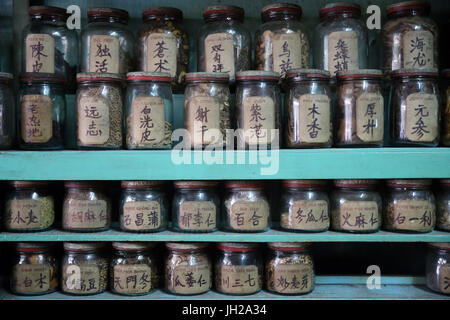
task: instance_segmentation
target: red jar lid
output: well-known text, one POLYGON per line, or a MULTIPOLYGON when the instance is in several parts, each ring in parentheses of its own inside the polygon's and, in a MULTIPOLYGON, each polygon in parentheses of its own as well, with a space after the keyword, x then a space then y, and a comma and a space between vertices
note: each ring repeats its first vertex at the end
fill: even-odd
POLYGON ((45 83, 64 84, 65 80, 64 76, 58 74, 50 73, 25 72, 20 74, 20 82, 22 83, 26 83, 30 84, 35 83, 45 83))
POLYGON ((449 187, 450 185, 450 179, 441 179, 440 182, 440 184, 446 187, 449 187))
POLYGON ((433 180, 429 179, 390 179, 386 181, 387 185, 391 187, 402 187, 406 188, 411 187, 427 187, 431 186, 433 180))
POLYGON ((438 69, 436 68, 424 68, 420 69, 400 69, 393 71, 391 75, 392 75, 393 78, 408 77, 429 77, 436 78, 439 76, 438 69))
POLYGON ((223 251, 234 252, 246 252, 253 251, 257 249, 258 249, 259 245, 254 243, 241 243, 226 242, 222 243, 218 243, 217 248, 223 251))
POLYGON ((229 74, 227 73, 202 72, 201 72, 195 72, 191 73, 187 73, 186 76, 186 82, 215 82, 228 83, 229 79, 229 74))
POLYGON ((271 4, 266 6, 262 8, 261 12, 261 16, 263 23, 272 19, 274 15, 285 14, 295 15, 296 20, 297 18, 299 21, 302 15, 302 9, 300 6, 290 3, 274 3, 276 4, 271 4))
POLYGON ((380 79, 384 76, 381 70, 373 69, 360 69, 358 70, 346 70, 337 72, 336 76, 338 80, 345 80, 364 79, 380 79))
POLYGON ((31 16, 38 16, 43 15, 41 16, 55 17, 59 17, 65 19, 70 16, 70 14, 66 12, 66 9, 52 6, 31 6, 28 10, 28 15, 31 16))
POLYGON ((251 80, 258 81, 272 81, 276 82, 280 80, 280 75, 278 72, 268 71, 253 70, 249 71, 245 71, 237 72, 236 77, 236 81, 247 81, 251 80))
POLYGON ((101 186, 101 182, 97 181, 66 181, 64 184, 66 188, 95 188, 101 186))
POLYGON ((39 252, 51 249, 54 245, 50 243, 32 242, 19 242, 21 243, 17 243, 16 248, 17 251, 24 252, 39 252))
POLYGON ((265 183, 257 180, 256 181, 250 180, 237 180, 235 181, 229 181, 225 182, 225 188, 245 188, 243 189, 250 188, 248 189, 257 188, 263 188, 265 187, 265 183))
POLYGON ((178 189, 185 188, 189 189, 204 188, 214 188, 218 186, 218 182, 214 181, 175 181, 174 183, 174 187, 178 189))
POLYGON ((94 82, 98 81, 105 82, 116 82, 120 83, 125 79, 120 74, 108 73, 102 73, 88 72, 86 73, 78 73, 76 77, 77 77, 77 81, 78 83, 89 82, 94 82))
POLYGON ((121 183, 121 187, 124 188, 133 188, 137 189, 142 188, 146 188, 159 187, 163 185, 164 185, 165 181, 150 180, 152 181, 146 180, 148 181, 122 181, 121 183))
POLYGON ((284 251, 301 251, 307 249, 310 245, 309 243, 299 242, 271 242, 273 243, 268 243, 268 246, 270 249, 284 251))
POLYGON ((243 20, 245 15, 244 9, 240 7, 229 5, 215 5, 213 6, 209 6, 204 10, 203 15, 204 20, 208 21, 209 20, 214 20, 214 19, 219 17, 220 16, 227 16, 233 19, 239 20, 243 20))
POLYGON ((387 14, 389 15, 393 13, 398 12, 414 10, 421 10, 429 13, 430 7, 429 3, 424 2, 420 1, 403 1, 405 2, 401 2, 389 5, 386 9, 387 14))
POLYGON ((128 251, 143 251, 148 250, 155 247, 155 243, 153 242, 112 242, 112 247, 117 250, 128 251))
POLYGON ((372 187, 376 185, 377 184, 377 180, 369 179, 337 179, 339 180, 334 180, 334 185, 337 187, 347 188, 372 187))
POLYGON ((89 8, 87 13, 88 19, 89 20, 92 18, 99 16, 106 17, 114 17, 128 21, 129 17, 128 11, 116 8, 89 8))
POLYGON ((310 180, 302 179, 304 180, 297 179, 295 180, 283 180, 282 185, 282 186, 287 187, 305 188, 316 187, 322 187, 326 186, 327 182, 326 180, 310 180))
POLYGON ((171 81, 171 77, 169 73, 151 72, 128 72, 126 76, 127 81, 152 81, 165 82, 170 83, 171 81))
POLYGON ((101 249, 105 247, 105 243, 81 242, 65 242, 63 245, 65 250, 68 251, 82 252, 86 252, 93 251, 101 249))
POLYGON ((168 249, 176 251, 199 251, 204 249, 208 247, 208 243, 198 243, 180 242, 169 242, 165 244, 168 249))
POLYGON ((334 3, 330 3, 326 4, 320 9, 319 14, 320 17, 336 12, 351 12, 355 13, 359 15, 361 14, 361 9, 359 5, 354 3, 346 2, 336 2, 334 3))
POLYGON ((183 19, 183 12, 177 8, 160 6, 161 7, 151 7, 143 10, 142 17, 144 21, 159 18, 163 18, 166 20, 175 20, 179 21, 183 19))
POLYGON ((300 81, 305 80, 318 79, 329 80, 330 78, 330 72, 325 70, 315 69, 294 68, 296 69, 291 69, 287 71, 286 75, 286 79, 290 81, 300 81))
POLYGON ((48 186, 49 184, 49 182, 45 181, 10 181, 10 185, 13 187, 18 188, 37 187, 48 186))

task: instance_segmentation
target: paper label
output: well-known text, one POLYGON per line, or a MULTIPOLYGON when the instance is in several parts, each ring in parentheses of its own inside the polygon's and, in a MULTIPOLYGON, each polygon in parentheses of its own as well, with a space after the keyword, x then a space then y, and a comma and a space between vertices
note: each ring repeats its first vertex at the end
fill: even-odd
POLYGON ((146 71, 151 72, 165 72, 170 74, 172 78, 176 76, 177 62, 177 42, 176 38, 173 34, 159 33, 153 33, 148 36, 147 41, 147 56, 146 71))
POLYGON ((138 264, 136 265, 117 265, 113 267, 114 290, 119 293, 126 294, 140 294, 149 292, 152 288, 151 287, 151 270, 150 266, 142 264, 138 264))
POLYGON ((178 223, 180 229, 187 230, 203 230, 207 231, 216 228, 216 208, 215 204, 211 201, 183 201, 180 206, 179 219, 178 223))
POLYGON ((189 131, 191 138, 191 142, 195 145, 206 145, 221 141, 217 135, 220 133, 220 108, 219 103, 214 97, 208 97, 198 96, 192 98, 188 103, 188 116, 185 123, 185 128, 189 131))
POLYGON ((63 281, 62 285, 64 292, 74 293, 81 294, 93 294, 101 291, 100 284, 100 274, 98 266, 86 265, 65 265, 63 272, 63 281), (79 271, 78 273, 75 271, 79 271))
POLYGON ((206 72, 224 72, 229 74, 232 79, 235 75, 234 50, 234 43, 232 34, 228 33, 215 33, 207 36, 205 40, 205 50, 206 68, 206 72))
POLYGON ((82 144, 89 145, 99 145, 104 144, 108 141, 110 132, 110 125, 109 104, 108 100, 102 97, 81 97, 78 104, 78 138, 82 144))
POLYGON ((421 142, 430 142, 436 140, 438 133, 438 101, 436 95, 430 94, 415 93, 407 96, 406 103, 406 136, 410 141, 421 142))
POLYGON ((232 205, 231 210, 231 219, 230 223, 232 228, 236 230, 252 230, 250 231, 264 230, 268 227, 269 211, 269 204, 265 201, 251 202, 253 201, 237 201, 232 205))
POLYGON ((271 97, 263 96, 252 96, 244 99, 243 104, 243 116, 245 140, 247 144, 252 145, 270 144, 276 136, 271 131, 275 128, 275 107, 273 99, 271 97))
POLYGON ((137 201, 135 202, 126 202, 123 207, 123 219, 122 223, 125 228, 131 230, 145 230, 158 229, 161 225, 161 211, 159 202, 155 201, 137 201))
POLYGON ((222 291, 226 293, 239 294, 247 294, 256 292, 261 289, 259 282, 258 268, 254 265, 244 266, 235 266, 220 266, 220 274, 216 276, 220 276, 220 283, 219 285, 222 291))
POLYGON ((300 140, 309 143, 322 143, 327 142, 331 139, 330 116, 330 100, 327 95, 319 94, 304 94, 298 99, 294 99, 294 109, 298 108, 299 116, 298 137, 299 135, 300 140))
POLYGON ((41 227, 41 214, 39 206, 39 201, 27 199, 21 200, 14 199, 10 201, 11 215, 11 221, 9 225, 11 229, 33 229, 41 227))
POLYGON ((282 34, 275 34, 272 39, 273 71, 280 73, 281 76, 284 76, 289 69, 297 68, 301 67, 301 41, 299 33, 289 33, 285 34, 281 33, 282 34))
POLYGON ((208 291, 211 287, 211 272, 210 267, 207 263, 203 265, 191 266, 178 266, 174 268, 173 275, 173 288, 176 293, 187 294, 195 294, 204 292, 208 291))
POLYGON ((326 68, 333 76, 337 71, 348 70, 352 70, 359 69, 358 42, 358 34, 354 31, 337 31, 330 34, 328 38, 328 68, 326 68))
POLYGON ((104 73, 119 73, 119 60, 120 56, 119 52, 120 48, 119 38, 117 37, 106 35, 93 35, 90 40, 89 61, 89 72, 104 73))
POLYGON ((427 68, 434 67, 434 39, 433 35, 430 31, 422 30, 416 31, 410 31, 406 32, 403 36, 403 68, 427 68))
POLYGON ((152 145, 159 144, 164 139, 165 129, 165 124, 164 103, 162 98, 158 97, 136 97, 132 103, 132 135, 134 140, 141 145, 152 145))
POLYGON ((50 269, 48 266, 39 264, 27 264, 25 265, 18 265, 14 267, 14 287, 17 292, 22 293, 34 293, 45 292, 49 290, 50 286, 50 269))
POLYGON ((68 217, 64 218, 69 222, 65 224, 73 228, 85 229, 96 228, 102 228, 108 225, 107 204, 105 200, 70 200, 68 208, 68 217))
POLYGON ((281 264, 276 266, 274 270, 274 281, 272 288, 276 291, 282 293, 290 294, 310 292, 314 283, 314 275, 313 268, 309 265, 285 265, 281 264))
POLYGON ((426 230, 430 229, 435 223, 435 205, 432 203, 425 200, 399 200, 394 203, 394 217, 393 226, 395 229, 406 230, 415 230, 419 231, 426 230))
POLYGON ((326 201, 322 200, 298 200, 293 203, 287 223, 288 224, 283 226, 293 229, 310 230, 324 229, 329 226, 329 218, 328 205, 326 201))
POLYGON ((442 293, 449 294, 450 292, 450 264, 442 264, 439 270, 439 284, 440 290, 442 293))
POLYGON ((56 73, 54 68, 55 60, 55 46, 54 39, 51 35, 47 34, 29 34, 26 38, 26 72, 56 73))
POLYGON ((384 124, 384 103, 383 96, 378 93, 363 93, 356 99, 356 110, 357 134, 358 138, 365 142, 379 141, 383 140, 384 124))
POLYGON ((52 136, 52 103, 49 96, 41 95, 24 95, 22 99, 21 108, 21 133, 23 141, 27 143, 45 143, 49 141, 52 136))
POLYGON ((351 230, 355 231, 370 230, 378 229, 380 227, 380 223, 378 211, 378 204, 374 201, 346 201, 340 205, 340 216, 339 223, 341 228, 345 230, 351 230))

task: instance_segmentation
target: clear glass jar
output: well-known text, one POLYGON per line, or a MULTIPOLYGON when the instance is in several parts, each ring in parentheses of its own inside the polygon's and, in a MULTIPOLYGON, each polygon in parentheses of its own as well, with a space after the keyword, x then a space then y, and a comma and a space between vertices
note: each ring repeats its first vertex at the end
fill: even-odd
POLYGON ((12 147, 14 142, 15 136, 15 97, 12 84, 13 82, 13 75, 10 73, 6 73, 0 72, 0 149, 8 149, 12 147))
POLYGON ((440 179, 440 189, 437 195, 437 199, 436 201, 437 205, 437 209, 436 228, 440 230, 446 231, 450 231, 450 179, 440 179))
POLYGON ((419 233, 430 232, 434 229, 436 221, 436 203, 434 195, 430 189, 431 185, 431 180, 423 179, 400 179, 396 180, 388 180, 387 185, 389 189, 388 193, 385 199, 384 218, 384 229, 396 232, 415 232, 419 233))
POLYGON ((101 243, 94 243, 84 242, 86 243, 64 242, 64 249, 65 251, 62 262, 62 267, 61 288, 63 293, 75 295, 89 295, 102 293, 106 290, 108 282, 108 272, 109 266, 108 257, 105 244, 101 243))
POLYGON ((123 113, 122 92, 122 77, 114 74, 80 73, 77 76, 78 85, 77 96, 77 147, 81 149, 120 149, 122 146, 123 113))
POLYGON ((236 92, 236 105, 235 114, 237 134, 237 149, 254 149, 258 148, 267 149, 278 149, 280 145, 281 117, 281 98, 280 89, 278 83, 280 77, 278 73, 270 71, 245 71, 237 73, 236 78, 237 85, 236 92))
POLYGON ((426 258, 426 283, 428 288, 436 292, 449 295, 450 293, 450 243, 428 243, 428 252, 426 258))
POLYGON ((215 289, 221 293, 232 295, 247 295, 256 293, 262 290, 263 282, 263 262, 260 248, 258 244, 246 243, 221 243, 217 245, 218 251, 215 257, 215 289))
POLYGON ((266 282, 268 290, 279 294, 290 295, 296 295, 309 293, 313 291, 315 284, 315 276, 313 260, 309 250, 309 244, 305 243, 291 242, 280 242, 276 243, 268 243, 269 252, 266 261, 266 282))
POLYGON ((217 189, 218 183, 211 181, 174 181, 175 193, 172 202, 172 226, 176 231, 187 232, 212 232, 218 229, 220 214, 220 199, 217 193, 217 189))
POLYGON ((17 111, 17 119, 20 148, 30 150, 50 150, 63 149, 64 145, 64 127, 66 112, 66 101, 64 91, 64 79, 54 74, 34 73, 23 73, 20 78, 21 86, 19 94, 19 99, 17 111))
POLYGON ((227 181, 225 184, 226 193, 223 200, 223 227, 225 231, 240 232, 262 232, 268 230, 271 224, 271 217, 269 201, 264 192, 264 183, 256 181, 227 181))
POLYGON ((228 85, 228 74, 222 73, 210 73, 199 72, 195 73, 188 73, 186 76, 186 83, 184 107, 184 127, 191 136, 185 137, 184 141, 188 140, 193 148, 203 148, 209 145, 216 145, 221 148, 226 142, 226 130, 231 129, 230 106, 231 102, 230 91, 228 85))
POLYGON ((442 109, 442 134, 441 143, 445 146, 450 147, 450 69, 446 69, 442 71, 443 80, 442 97, 443 104, 442 109))
POLYGON ((290 69, 286 75, 287 89, 285 97, 285 143, 288 148, 302 148, 325 147, 331 147, 333 140, 332 114, 331 101, 332 98, 329 84, 330 80, 330 74, 328 71, 313 69, 290 69))
POLYGON ((377 180, 334 180, 335 189, 332 193, 331 198, 331 226, 333 230, 337 231, 355 233, 371 233, 379 231, 382 219, 382 200, 380 195, 376 190, 377 180))
POLYGON ((55 73, 64 78, 69 93, 75 93, 76 85, 75 77, 77 72, 79 47, 78 46, 78 37, 76 29, 70 30, 67 27, 66 22, 70 15, 64 8, 53 7, 49 6, 31 6, 28 11, 30 22, 23 31, 22 40, 22 72, 32 72, 55 73))
POLYGON ((283 191, 281 195, 280 204, 281 213, 280 220, 280 224, 281 228, 291 231, 318 232, 327 231, 330 225, 329 211, 330 205, 328 196, 325 189, 327 185, 326 180, 286 180, 282 181, 283 191))
POLYGON ((336 146, 343 147, 382 147, 384 140, 384 100, 381 87, 382 73, 380 70, 367 69, 358 70, 342 71, 337 73, 338 86, 337 91, 336 134, 336 146))
POLYGON ((199 29, 198 44, 198 66, 197 70, 201 72, 211 72, 228 73, 231 85, 235 80, 235 74, 240 71, 250 70, 251 66, 251 34, 243 24, 244 16, 244 10, 240 7, 225 5, 216 5, 207 7, 203 13, 205 24, 199 29))
POLYGON ((368 67, 368 39, 366 25, 361 19, 361 9, 359 5, 353 3, 341 2, 325 4, 319 12, 320 21, 315 30, 314 53, 314 64, 317 69, 323 69, 329 71, 333 77, 338 71, 349 70, 364 69, 368 67))
POLYGON ((169 201, 168 196, 164 189, 164 181, 121 181, 122 189, 120 209, 120 229, 127 232, 156 232, 166 230, 169 214, 169 201))
POLYGON ((294 4, 280 3, 264 6, 261 12, 261 16, 263 24, 257 30, 255 36, 255 67, 257 70, 274 71, 279 73, 283 79, 289 69, 300 68, 308 68, 310 65, 310 43, 304 26, 300 21, 302 14, 302 10, 300 6, 294 4))
POLYGON ((155 243, 129 242, 112 242, 113 250, 114 248, 110 266, 110 288, 113 293, 130 296, 136 296, 148 294, 159 287, 160 274, 160 270, 158 270, 159 262, 156 257, 155 252, 155 243))
POLYGON ((81 72, 110 73, 116 74, 119 73, 124 75, 129 72, 135 71, 136 57, 136 40, 133 33, 127 26, 129 18, 128 12, 124 10, 113 8, 89 8, 87 13, 88 19, 88 23, 81 33, 81 72))
POLYGON ((62 226, 65 231, 90 232, 103 231, 109 229, 111 218, 111 202, 104 191, 104 186, 97 182, 89 181, 67 181, 65 184, 66 192, 64 200, 62 218, 62 226))
POLYGON ((133 72, 127 74, 127 86, 125 100, 125 116, 126 138, 126 145, 127 149, 170 149, 172 145, 171 137, 173 128, 173 103, 172 92, 170 83, 171 79, 169 73, 159 73, 133 72))
POLYGON ((206 249, 208 245, 205 243, 165 243, 169 252, 165 262, 165 290, 172 294, 183 295, 194 295, 204 293, 210 290, 212 285, 212 267, 206 249))
POLYGON ((23 295, 41 295, 50 293, 56 291, 58 287, 58 261, 54 254, 54 249, 51 244, 39 243, 17 243, 16 250, 12 263, 13 265, 10 278, 10 289, 14 294, 23 295))
POLYGON ((138 39, 139 45, 139 70, 149 72, 162 72, 170 74, 172 85, 175 91, 182 91, 186 74, 188 72, 189 58, 189 41, 188 36, 182 26, 183 15, 182 11, 176 8, 168 7, 152 7, 144 10, 142 16, 144 24, 139 31, 138 39))
POLYGON ((55 220, 55 211, 54 198, 48 188, 48 183, 41 181, 11 181, 12 190, 6 197, 5 207, 3 220, 6 232, 21 232, 44 231, 52 228, 55 220))
POLYGON ((392 76, 394 80, 391 96, 391 144, 399 146, 427 146, 432 147, 437 146, 439 142, 440 124, 439 101, 439 91, 437 81, 438 74, 437 69, 401 69, 393 72, 392 76))
POLYGON ((389 73, 392 71, 407 68, 438 68, 438 58, 439 32, 437 24, 429 17, 430 9, 430 4, 422 1, 407 1, 389 5, 386 10, 388 18, 382 29, 382 35, 384 55, 384 72, 389 73))

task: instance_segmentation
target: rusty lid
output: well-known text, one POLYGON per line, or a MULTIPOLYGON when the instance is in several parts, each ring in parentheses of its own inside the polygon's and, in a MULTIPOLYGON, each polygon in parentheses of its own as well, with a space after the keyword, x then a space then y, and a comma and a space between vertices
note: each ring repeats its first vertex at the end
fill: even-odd
POLYGON ((307 249, 310 245, 310 243, 302 242, 270 242, 267 244, 269 248, 274 250, 289 251, 299 251, 307 249))
POLYGON ((250 71, 245 71, 237 72, 236 77, 236 81, 246 81, 250 80, 261 81, 271 81, 278 82, 280 78, 280 74, 278 72, 268 71, 252 70, 248 70, 250 71))
POLYGON ((145 21, 154 19, 158 18, 162 18, 165 20, 172 20, 181 21, 183 18, 183 12, 179 9, 173 7, 169 7, 159 6, 157 7, 152 7, 144 9, 142 13, 142 19, 145 21))
POLYGON ((264 6, 261 11, 261 18, 263 22, 271 20, 276 16, 290 15, 295 17, 295 19, 300 20, 302 15, 302 8, 296 4, 288 3, 275 3, 268 5, 264 6))
POLYGON ((176 242, 169 242, 165 244, 168 249, 178 251, 197 251, 202 250, 208 247, 209 243, 204 243, 176 242))
POLYGON ((260 244, 254 243, 245 243, 227 242, 223 242, 218 244, 217 243, 217 248, 223 251, 240 252, 245 252, 252 251, 258 249, 259 245, 260 244))
POLYGON ((112 247, 117 250, 130 251, 145 251, 155 247, 156 244, 153 242, 112 242, 112 247))
POLYGON ((214 19, 221 17, 219 16, 224 16, 228 17, 232 19, 241 20, 243 20, 245 15, 244 9, 240 7, 229 5, 214 5, 212 6, 208 6, 204 11, 202 15, 203 15, 204 20, 208 21, 211 20, 216 20, 214 19))
POLYGON ((70 251, 82 252, 86 252, 98 250, 103 248, 106 247, 105 243, 85 242, 65 242, 63 245, 65 250, 70 251))
POLYGON ((236 188, 251 189, 256 188, 260 189, 265 187, 265 182, 264 182, 257 180, 234 180, 230 181, 226 181, 225 184, 225 188, 236 188))
POLYGON ((389 5, 388 5, 386 9, 386 13, 389 15, 393 13, 405 11, 418 10, 422 11, 429 12, 430 8, 430 4, 425 2, 419 1, 406 1, 397 3, 389 5))
POLYGON ((28 10, 28 15, 31 16, 41 16, 50 18, 55 17, 57 17, 61 19, 67 19, 70 15, 71 14, 67 13, 66 9, 52 6, 30 6, 28 10))
POLYGON ((85 72, 87 73, 78 73, 76 77, 78 83, 91 82, 99 81, 106 82, 116 82, 121 83, 124 79, 124 78, 121 74, 107 73, 85 72))
POLYGON ((134 188, 138 189, 141 188, 145 188, 160 187, 165 184, 165 181, 155 180, 141 180, 139 181, 122 181, 121 183, 121 187, 124 188, 134 188))
POLYGON ((29 72, 25 72, 20 74, 20 82, 25 84, 41 83, 45 83, 64 84, 65 80, 64 76, 58 74, 52 73, 47 73, 29 72))
POLYGON ((423 68, 419 69, 415 68, 406 68, 402 69, 394 70, 391 74, 393 78, 408 77, 429 77, 436 78, 439 76, 438 69, 436 68, 423 68))
POLYGON ((372 187, 377 185, 377 180, 371 179, 336 179, 338 180, 334 180, 334 184, 336 187, 349 188, 363 188, 372 187))
POLYGON ((171 76, 169 73, 151 72, 130 72, 126 74, 126 77, 127 81, 150 81, 165 82, 170 83, 171 81, 171 76))
POLYGON ((229 74, 227 73, 202 72, 201 72, 195 72, 191 73, 187 73, 186 76, 186 82, 217 82, 228 83, 229 79, 229 74))
POLYGON ((358 4, 347 2, 336 2, 334 3, 330 3, 326 4, 320 9, 319 14, 320 17, 336 12, 352 12, 359 15, 361 14, 361 8, 358 4))
POLYGON ((10 181, 10 185, 13 187, 18 188, 39 187, 48 186, 50 182, 46 181, 30 181, 16 180, 14 181, 10 181))
POLYGON ((53 248, 54 247, 54 243, 42 242, 20 242, 16 244, 16 249, 17 251, 26 252, 37 252, 49 250, 53 248))
POLYGON ((411 187, 427 187, 431 186, 433 180, 429 179, 388 179, 386 182, 388 186, 393 187, 402 187, 406 188, 411 187))
POLYGON ((113 17, 128 21, 129 17, 129 15, 127 11, 122 9, 114 8, 107 8, 101 7, 103 8, 89 8, 87 14, 88 17, 88 21, 93 18, 100 17, 113 17))
POLYGON ((295 81, 310 80, 314 79, 325 80, 329 80, 330 78, 330 72, 325 70, 315 69, 296 68, 292 69, 289 69, 286 74, 286 78, 290 81, 295 81))
POLYGON ((383 75, 382 71, 377 69, 359 69, 355 70, 348 70, 340 71, 336 73, 336 76, 338 80, 343 80, 364 79, 381 79, 383 75))
POLYGON ((66 181, 64 184, 66 188, 96 188, 101 186, 102 184, 102 182, 98 181, 66 181))

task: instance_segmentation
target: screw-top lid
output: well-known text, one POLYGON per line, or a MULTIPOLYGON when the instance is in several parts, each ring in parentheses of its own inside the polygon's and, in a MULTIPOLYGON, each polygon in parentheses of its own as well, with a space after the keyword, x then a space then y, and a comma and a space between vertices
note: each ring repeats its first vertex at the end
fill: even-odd
POLYGON ((208 247, 208 243, 198 243, 180 242, 169 242, 165 244, 168 249, 178 251, 187 251, 202 250, 208 247))
POLYGON ((99 181, 66 181, 64 184, 66 188, 95 188, 100 186, 103 184, 99 181))
POLYGON ((183 19, 183 12, 179 9, 172 7, 167 7, 162 6, 158 7, 151 7, 143 10, 142 17, 144 21, 150 20, 158 18, 161 18, 165 20, 174 20, 179 21, 183 19))
POLYGON ((52 6, 31 6, 28 10, 28 15, 31 17, 37 16, 41 16, 43 20, 48 20, 53 19, 62 20, 60 21, 67 19, 70 15, 70 14, 66 12, 66 9, 52 6))
POLYGON ((186 76, 186 82, 217 82, 228 83, 229 79, 229 74, 227 73, 202 72, 201 72, 195 72, 191 73, 187 73, 186 76))
POLYGON ((450 250, 450 242, 436 242, 432 243, 428 243, 429 246, 444 250, 450 250))
POLYGON ((89 82, 99 81, 106 82, 121 82, 125 79, 122 75, 113 73, 101 73, 91 72, 87 72, 85 73, 78 73, 76 77, 78 83, 89 82))
POLYGON ((48 186, 50 182, 46 181, 32 181, 14 180, 16 181, 11 181, 9 182, 12 187, 19 188, 35 187, 39 187, 48 186))
POLYGON ((244 9, 240 7, 229 5, 215 5, 213 6, 209 6, 205 9, 203 13, 203 17, 205 21, 215 20, 217 19, 218 20, 222 18, 228 18, 236 20, 243 20, 245 15, 244 9))
POLYGON ((311 180, 301 179, 303 180, 297 179, 293 179, 289 180, 283 180, 282 185, 285 187, 307 188, 316 187, 322 187, 326 186, 327 182, 326 180, 311 180))
POLYGON ((143 251, 148 250, 155 247, 155 243, 153 242, 112 242, 112 247, 117 250, 130 251, 143 251))
POLYGON ((13 79, 13 74, 4 72, 0 72, 0 81, 7 82, 11 82, 13 79))
POLYGON ((336 187, 349 188, 358 188, 363 187, 361 188, 371 187, 375 186, 377 184, 377 180, 371 179, 336 179, 338 180, 334 180, 334 184, 336 187))
POLYGON ((122 20, 125 22, 127 22, 129 18, 129 13, 125 10, 120 9, 116 8, 89 8, 87 14, 89 23, 90 22, 99 17, 108 17, 117 18, 122 20))
POLYGON ((174 183, 174 187, 178 189, 187 188, 187 189, 206 188, 213 188, 217 187, 219 183, 216 181, 175 181, 174 183))
POLYGON ((217 243, 217 248, 223 251, 240 252, 245 252, 252 251, 258 249, 259 245, 260 244, 254 243, 245 243, 227 242, 223 242, 218 244, 217 243))
POLYGON ((299 251, 304 250, 310 246, 310 243, 300 242, 271 242, 267 244, 269 248, 274 250, 289 251, 299 251))
POLYGON ((419 11, 423 11, 427 14, 430 10, 430 4, 426 2, 418 1, 404 1, 387 6, 386 11, 388 15, 398 12, 415 10, 419 11))
POLYGON ((316 79, 320 79, 329 80, 330 78, 330 72, 325 70, 315 69, 294 68, 296 69, 289 69, 286 74, 286 78, 290 81, 298 81, 316 79))
POLYGON ((415 68, 405 68, 403 69, 393 70, 391 74, 393 78, 404 77, 436 77, 436 79, 439 75, 438 70, 437 68, 423 68, 419 69, 415 68))
POLYGON ((319 12, 319 16, 321 17, 337 12, 352 12, 358 15, 362 14, 361 13, 361 8, 358 4, 347 2, 336 2, 334 3, 330 3, 326 4, 321 8, 319 12))
POLYGON ((302 13, 302 9, 300 6, 290 3, 277 3, 264 6, 261 11, 261 18, 263 22, 275 19, 283 19, 283 15, 287 15, 294 16, 296 20, 300 20, 302 13))
POLYGON ((377 69, 359 69, 355 70, 348 70, 338 71, 336 74, 337 79, 339 80, 343 80, 364 79, 381 79, 383 75, 382 71, 377 69))
POLYGON ((48 83, 63 84, 65 83, 65 79, 63 75, 52 73, 48 73, 28 72, 24 72, 20 74, 20 78, 19 78, 21 83, 26 83, 30 84, 35 83, 43 83, 41 82, 48 83))
POLYGON ((130 72, 125 75, 128 82, 137 81, 152 81, 165 82, 170 83, 171 81, 171 76, 169 73, 151 72, 130 72))
POLYGON ((244 189, 263 188, 265 187, 265 183, 261 181, 256 180, 231 180, 233 181, 229 181, 225 182, 225 188, 242 188, 244 189))
POLYGON ((121 183, 121 187, 124 188, 134 188, 138 189, 141 188, 145 188, 160 187, 165 184, 165 181, 155 180, 142 180, 140 181, 122 181, 121 183))
POLYGON ((65 242, 64 245, 64 249, 68 251, 85 252, 98 250, 103 248, 106 246, 105 243, 84 242, 83 242, 65 242))
POLYGON ((439 181, 441 185, 446 186, 444 187, 449 187, 450 185, 450 179, 440 179, 439 181))
POLYGON ((268 71, 252 70, 248 70, 250 71, 245 71, 237 72, 236 77, 236 81, 246 81, 250 80, 261 81, 272 81, 276 82, 279 81, 280 75, 278 72, 268 71))
POLYGON ((386 181, 387 185, 391 187, 406 187, 404 188, 413 187, 427 187, 431 186, 433 180, 429 179, 390 179, 386 181))
POLYGON ((16 244, 16 249, 17 251, 26 252, 38 252, 51 249, 55 246, 51 243, 35 242, 20 242, 16 244))

